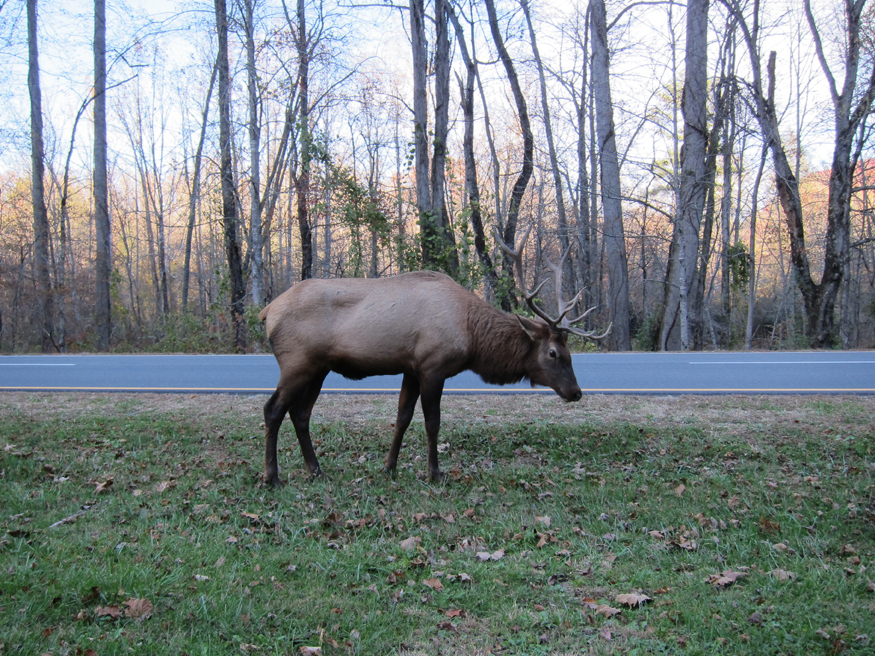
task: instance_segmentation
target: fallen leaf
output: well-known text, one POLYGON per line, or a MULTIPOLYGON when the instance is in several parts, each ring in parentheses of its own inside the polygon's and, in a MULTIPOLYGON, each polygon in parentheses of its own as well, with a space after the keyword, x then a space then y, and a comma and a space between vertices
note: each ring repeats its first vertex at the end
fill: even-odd
POLYGON ((664 539, 665 537, 664 533, 660 531, 656 530, 652 530, 648 532, 649 536, 654 538, 657 539, 664 539))
POLYGON ((455 631, 455 626, 449 621, 445 620, 437 623, 437 628, 441 630, 455 631))
POLYGON ((449 609, 444 613, 448 618, 461 617, 464 611, 460 609, 449 609))
POLYGON ((674 490, 675 495, 679 497, 682 496, 686 489, 686 486, 683 484, 679 484, 674 490))
POLYGON ((776 533, 780 531, 780 524, 765 517, 760 516, 759 521, 759 527, 762 532, 767 533, 776 533))
POLYGON ((98 494, 110 488, 113 484, 113 478, 108 478, 104 481, 97 484, 96 483, 95 492, 98 494))
POLYGON ((873 581, 867 578, 867 584, 866 586, 869 591, 874 592, 875 592, 875 581, 873 581))
POLYGON ((135 619, 144 620, 148 618, 152 615, 154 608, 152 603, 147 599, 130 599, 123 603, 127 607, 125 614, 128 618, 135 619))
POLYGON ((156 492, 161 493, 165 491, 174 484, 170 481, 161 481, 156 488, 156 492))
POLYGON ((782 543, 777 543, 771 546, 773 547, 771 548, 782 553, 786 553, 788 551, 788 547, 786 544, 782 543))
POLYGON ((208 576, 199 574, 195 574, 193 577, 195 580, 201 582, 210 580, 208 576))
POLYGON ((706 580, 706 581, 717 587, 725 588, 737 581, 740 578, 746 576, 746 573, 729 570, 725 570, 720 574, 710 575, 706 580))
POLYGON ((542 524, 547 528, 549 528, 551 524, 551 517, 549 516, 536 516, 535 519, 538 522, 542 524))
POLYGON ((120 607, 116 605, 112 605, 103 607, 99 606, 96 609, 96 613, 98 617, 102 617, 107 616, 112 619, 116 619, 120 617, 122 613, 122 611, 120 607))
MULTIPOLYGON (((261 649, 260 647, 254 644, 242 643, 240 645, 240 649, 245 652, 254 651, 260 651, 261 649)), ((320 651, 321 653, 321 648, 320 651)))
POLYGON ((775 578, 780 581, 792 580, 796 578, 796 574, 783 569, 774 569, 768 573, 775 578))
POLYGON ((495 561, 499 560, 504 557, 505 553, 503 549, 499 549, 492 553, 486 552, 477 552, 476 556, 481 562, 485 562, 491 560, 495 561))
POLYGON ((414 536, 413 536, 401 541, 399 546, 400 546, 402 550, 409 551, 415 550, 416 546, 421 542, 421 538, 414 536))
POLYGON ((605 628, 604 628, 600 630, 600 634, 603 639, 609 642, 612 638, 612 633, 609 629, 605 628))
POLYGON ((321 656, 322 652, 322 648, 318 646, 314 647, 308 646, 301 646, 299 649, 300 654, 303 656, 321 656))
POLYGON ((435 578, 427 579, 422 581, 422 584, 432 589, 437 592, 441 591, 445 588, 442 583, 439 579, 435 578))
POLYGON ((640 606, 645 603, 652 600, 650 597, 642 594, 631 593, 629 594, 622 594, 616 595, 615 600, 618 604, 625 605, 632 607, 640 606))
POLYGON ((453 524, 455 523, 455 519, 452 513, 449 513, 445 515, 441 515, 441 517, 445 522, 449 524, 453 524))
POLYGON ((241 516, 244 517, 248 518, 252 520, 257 520, 261 517, 259 515, 255 513, 245 512, 241 512, 241 516))

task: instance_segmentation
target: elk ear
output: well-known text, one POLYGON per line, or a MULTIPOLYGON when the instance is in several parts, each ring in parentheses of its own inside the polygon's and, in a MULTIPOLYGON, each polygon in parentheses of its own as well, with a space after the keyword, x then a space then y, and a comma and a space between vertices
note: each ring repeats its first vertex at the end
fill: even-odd
POLYGON ((543 325, 529 319, 516 315, 515 315, 521 327, 532 341, 537 341, 544 338, 538 333, 542 333, 543 325))

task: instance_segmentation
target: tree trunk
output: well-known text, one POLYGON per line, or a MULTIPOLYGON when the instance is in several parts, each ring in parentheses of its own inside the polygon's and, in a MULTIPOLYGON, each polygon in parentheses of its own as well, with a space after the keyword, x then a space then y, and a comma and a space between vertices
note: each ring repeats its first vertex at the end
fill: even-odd
POLYGON ((93 176, 96 248, 95 271, 95 310, 96 348, 100 351, 108 350, 111 330, 111 294, 110 290, 111 260, 110 226, 107 169, 106 94, 106 31, 105 0, 95 0, 93 53, 94 57, 94 168, 93 176))
POLYGON ((200 135, 195 155, 189 200, 188 217, 184 250, 184 263, 182 277, 182 306, 183 310, 187 309, 190 283, 191 257, 192 239, 195 226, 196 210, 199 197, 199 187, 203 148, 207 131, 209 109, 218 67, 216 62, 213 68, 202 115, 202 122, 200 135))
POLYGON ((302 253, 301 279, 305 280, 313 277, 313 258, 312 235, 309 217, 309 206, 312 138, 309 127, 309 77, 310 47, 306 24, 306 18, 304 0, 297 0, 297 10, 298 32, 296 46, 298 55, 299 123, 300 172, 296 179, 297 211, 302 253))
POLYGON ((237 216, 231 152, 230 79, 228 52, 228 26, 225 0, 215 0, 215 8, 218 39, 218 60, 220 132, 220 171, 222 194, 223 228, 224 242, 230 277, 230 305, 235 331, 235 345, 238 351, 245 350, 247 338, 244 310, 245 288, 243 278, 243 269, 237 233, 237 216))
POLYGON ((609 339, 610 347, 618 352, 631 350, 629 293, 627 259, 622 218, 620 174, 615 138, 612 102, 609 81, 609 64, 606 15, 604 0, 590 0, 592 48, 593 52, 592 67, 593 93, 595 102, 604 222, 603 244, 606 252, 609 277, 608 301, 613 327, 609 339))
POLYGON ((424 4, 423 0, 410 0, 411 43, 412 47, 413 82, 414 146, 414 165, 416 184, 416 202, 420 227, 420 233, 423 267, 434 266, 437 259, 433 246, 438 240, 437 228, 433 213, 429 175, 427 82, 428 58, 425 24, 424 4))
MULTIPOLYGON (((493 0, 485 0, 491 34, 504 67, 513 93, 523 139, 523 155, 522 168, 513 186, 502 237, 504 243, 514 247, 518 217, 524 195, 533 171, 533 159, 534 141, 526 104, 513 62, 506 49, 499 27, 493 0)), ((513 264, 509 255, 504 252, 502 271, 506 278, 513 280, 513 264)), ((510 295, 506 295, 501 302, 504 311, 511 311, 510 295)))
POLYGON ((248 128, 250 163, 250 232, 251 246, 250 269, 250 291, 252 304, 258 308, 264 301, 263 240, 262 229, 262 207, 260 171, 260 138, 261 134, 259 118, 258 74, 256 68, 255 45, 255 6, 258 0, 244 0, 243 5, 244 13, 243 19, 245 34, 247 82, 249 114, 248 128))
POLYGON ((476 252, 484 270, 484 274, 487 285, 487 295, 496 291, 497 276, 495 267, 486 244, 480 201, 480 192, 477 178, 476 161, 474 150, 474 85, 477 73, 476 61, 469 54, 463 29, 450 5, 448 5, 448 13, 454 25, 466 70, 466 78, 464 83, 459 79, 460 93, 464 119, 463 152, 465 167, 465 187, 469 205, 471 222, 474 234, 474 243, 476 252))
MULTIPOLYGON (((562 177, 560 172, 553 134, 544 69, 537 44, 535 32, 531 18, 528 0, 520 0, 520 4, 523 10, 526 20, 532 49, 539 77, 542 111, 543 115, 545 135, 547 143, 557 209, 558 237, 561 253, 565 253, 569 247, 569 234, 563 188, 562 177)), ((563 276, 566 283, 574 286, 573 260, 568 256, 563 262, 563 276)), ((560 298, 558 302, 563 303, 560 298)))
POLYGON ((54 308, 51 285, 49 258, 49 245, 50 235, 44 188, 44 153, 43 130, 37 32, 37 0, 27 0, 27 19, 29 62, 28 71, 28 86, 30 98, 33 222, 34 233, 33 262, 38 300, 38 326, 42 353, 48 353, 55 349, 54 338, 54 308))
POLYGON ((701 223, 706 193, 707 155, 708 132, 707 125, 707 28, 708 0, 690 0, 687 4, 685 75, 682 100, 682 111, 684 119, 683 145, 675 228, 666 291, 660 341, 660 350, 690 350, 692 343, 691 334, 697 329, 698 319, 693 302, 701 223))
POLYGON ((431 213, 438 242, 433 246, 431 256, 437 259, 438 265, 452 275, 458 271, 459 263, 454 234, 450 224, 445 203, 445 187, 450 95, 450 48, 448 18, 448 0, 435 0, 436 41, 434 58, 435 78, 434 100, 435 104, 435 117, 433 151, 431 163, 431 213))

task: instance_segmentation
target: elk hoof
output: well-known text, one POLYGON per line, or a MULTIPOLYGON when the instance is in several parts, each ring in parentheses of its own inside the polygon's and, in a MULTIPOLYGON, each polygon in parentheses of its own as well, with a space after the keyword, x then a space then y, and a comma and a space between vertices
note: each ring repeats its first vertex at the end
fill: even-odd
POLYGON ((395 467, 384 466, 382 469, 383 472, 386 477, 391 479, 395 479, 397 475, 397 471, 395 467))
POLYGON ((439 470, 429 471, 429 481, 432 483, 439 483, 446 482, 448 479, 447 475, 443 472, 439 470))
POLYGON ((265 477, 265 481, 272 489, 277 490, 281 489, 285 485, 280 479, 278 475, 274 474, 272 477, 268 476, 265 477))

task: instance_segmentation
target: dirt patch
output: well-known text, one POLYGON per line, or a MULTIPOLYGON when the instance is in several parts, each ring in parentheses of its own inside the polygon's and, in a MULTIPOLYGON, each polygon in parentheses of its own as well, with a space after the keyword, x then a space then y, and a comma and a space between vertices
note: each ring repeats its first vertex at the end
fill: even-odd
MULTIPOLYGON (((557 396, 543 394, 493 395, 445 395, 442 404, 442 418, 445 425, 460 424, 491 425, 526 422, 541 422, 566 424, 627 422, 638 425, 695 427, 703 430, 743 436, 752 431, 758 434, 795 427, 799 429, 875 430, 875 397, 846 395, 710 396, 687 395, 667 396, 590 395, 575 403, 564 403, 557 396)), ((253 427, 261 425, 263 405, 268 396, 157 394, 47 393, 11 392, 0 394, 0 417, 16 412, 35 419, 60 415, 74 417, 86 414, 113 417, 153 412, 171 414, 178 412, 200 416, 252 417, 253 427)), ((320 398, 314 410, 313 422, 342 422, 352 425, 392 424, 396 416, 397 395, 356 395, 326 394, 320 398)), ((422 421, 419 410, 414 421, 422 421)))

